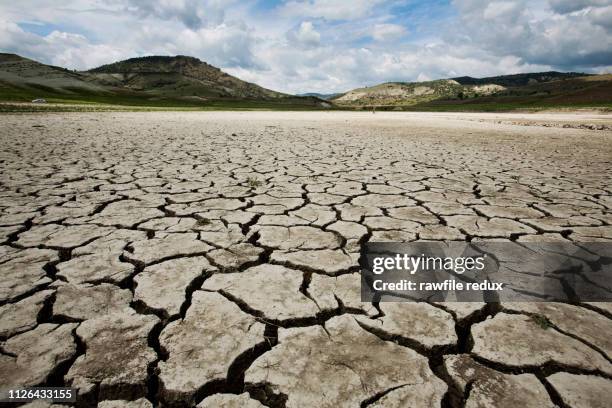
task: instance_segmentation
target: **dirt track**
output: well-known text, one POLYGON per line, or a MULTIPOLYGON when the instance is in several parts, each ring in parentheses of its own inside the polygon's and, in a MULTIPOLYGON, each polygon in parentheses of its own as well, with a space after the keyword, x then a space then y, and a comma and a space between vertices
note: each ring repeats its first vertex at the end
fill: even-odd
POLYGON ((363 241, 384 241, 508 239, 516 241, 558 240, 581 241, 612 240, 612 131, 563 128, 563 124, 612 125, 611 115, 564 115, 376 113, 187 112, 183 113, 87 113, 0 115, 0 274, 0 386, 71 385, 78 388, 83 406, 115 407, 108 400, 138 400, 116 406, 191 406, 392 407, 460 406, 465 397, 469 406, 608 406, 612 394, 612 307, 608 304, 511 303, 381 304, 380 308, 360 302, 358 252, 363 241), (531 316, 544 315, 550 327, 543 327, 531 316))

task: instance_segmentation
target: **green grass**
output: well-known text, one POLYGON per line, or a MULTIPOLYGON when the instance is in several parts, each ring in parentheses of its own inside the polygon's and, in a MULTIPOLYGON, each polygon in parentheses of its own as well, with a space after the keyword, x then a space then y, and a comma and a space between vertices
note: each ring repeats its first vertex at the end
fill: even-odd
MULTIPOLYGON (((228 110, 372 110, 371 106, 334 106, 330 108, 323 108, 314 104, 310 101, 298 98, 292 98, 273 100, 226 99, 212 99, 205 101, 198 101, 175 98, 161 98, 152 94, 133 92, 121 92, 104 94, 81 90, 70 93, 54 92, 45 87, 34 88, 21 88, 6 86, 0 88, 0 112, 55 112, 88 111, 152 111, 167 110, 190 111, 228 110), (31 104, 31 99, 44 98, 50 104, 31 104)), ((444 112, 501 112, 524 111, 594 109, 608 112, 612 110, 612 102, 582 103, 558 103, 537 99, 504 97, 496 98, 490 97, 479 101, 474 99, 466 101, 449 101, 439 100, 410 105, 402 105, 376 106, 377 111, 421 111, 444 112)))
POLYGON ((246 181, 249 187, 254 188, 256 188, 262 185, 263 184, 262 181, 254 177, 250 176, 249 176, 246 181))
POLYGON ((211 223, 212 222, 208 219, 206 218, 199 218, 197 221, 197 225, 202 226, 210 225, 211 223))
POLYGON ((532 321, 538 325, 541 329, 546 330, 552 327, 554 327, 553 326, 549 319, 545 316, 538 314, 536 314, 531 316, 532 321))
POLYGON ((52 92, 41 88, 36 89, 11 87, 0 87, 0 112, 72 111, 136 110, 322 110, 326 108, 316 105, 310 100, 298 98, 289 98, 262 100, 246 99, 212 99, 204 101, 199 101, 177 98, 162 98, 153 94, 130 92, 121 92, 104 94, 79 90, 79 92, 67 93, 52 92), (32 99, 44 98, 50 104, 31 104, 32 99))

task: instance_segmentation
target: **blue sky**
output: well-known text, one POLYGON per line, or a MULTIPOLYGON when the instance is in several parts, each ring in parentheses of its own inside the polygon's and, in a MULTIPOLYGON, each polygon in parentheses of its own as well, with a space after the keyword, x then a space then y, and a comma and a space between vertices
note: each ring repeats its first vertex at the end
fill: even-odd
POLYGON ((193 55, 243 79, 283 92, 337 92, 387 81, 415 81, 466 75, 483 76, 554 69, 593 72, 610 72, 612 65, 612 0, 397 0, 293 0, 289 1, 205 0, 76 0, 64 2, 53 0, 0 1, 0 51, 16 53, 47 63, 75 69, 86 69, 125 58, 147 55, 193 55))

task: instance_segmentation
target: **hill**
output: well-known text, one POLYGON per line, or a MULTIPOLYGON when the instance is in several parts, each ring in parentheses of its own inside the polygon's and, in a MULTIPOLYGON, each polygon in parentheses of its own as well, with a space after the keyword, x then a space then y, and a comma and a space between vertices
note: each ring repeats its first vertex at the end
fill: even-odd
POLYGON ((375 106, 381 109, 408 110, 469 110, 478 111, 497 110, 595 107, 612 109, 612 75, 591 75, 576 73, 547 72, 518 74, 481 78, 467 76, 423 82, 392 82, 352 90, 343 94, 320 94, 312 93, 295 96, 281 93, 244 81, 194 57, 184 56, 156 56, 133 58, 81 72, 44 64, 14 54, 0 53, 0 101, 27 102, 40 98, 53 102, 68 104, 92 103, 96 104, 166 108, 259 109, 327 109, 333 107, 359 109, 375 106))
POLYGON ((510 87, 491 95, 469 98, 453 98, 434 100, 418 106, 418 108, 428 110, 507 110, 519 108, 554 108, 561 107, 578 108, 582 107, 612 108, 612 74, 605 75, 593 75, 573 77, 569 77, 548 82, 537 82, 522 86, 510 87))
POLYGON ((0 53, 0 92, 4 91, 20 89, 37 93, 54 92, 69 95, 81 91, 99 92, 103 93, 108 91, 103 87, 93 83, 88 82, 86 76, 63 68, 47 65, 14 54, 0 53))
POLYGON ((509 110, 521 108, 578 107, 599 107, 608 108, 612 107, 612 75, 590 75, 578 73, 540 72, 481 78, 466 77, 420 82, 393 82, 351 90, 331 100, 341 106, 361 108, 377 107, 381 109, 437 110, 509 110))
POLYGON ((185 56, 151 56, 130 59, 102 66, 91 70, 86 73, 93 82, 108 86, 124 87, 129 89, 172 96, 217 97, 266 99, 279 98, 288 96, 239 79, 224 72, 218 68, 201 61, 197 58, 185 56))
POLYGON ((102 103, 106 104, 169 107, 259 108, 289 109, 329 108, 329 104, 316 97, 300 97, 276 92, 242 80, 196 58, 184 56, 155 56, 130 59, 102 66, 88 71, 78 72, 43 64, 14 54, 0 54, 0 100, 7 101, 28 102, 34 99, 43 98, 51 102, 70 103, 102 103))
POLYGON ((467 97, 468 95, 485 94, 490 94, 506 88, 493 84, 489 84, 469 86, 465 86, 454 80, 450 79, 440 80, 408 83, 398 82, 385 83, 370 87, 355 89, 333 99, 333 101, 339 104, 353 106, 381 106, 390 105, 394 106, 403 105, 414 105, 439 99, 454 97, 467 97))
POLYGON ((565 73, 553 71, 548 72, 526 73, 498 76, 479 78, 475 78, 467 76, 451 78, 462 85, 475 85, 496 84, 507 88, 510 87, 517 87, 530 85, 534 85, 538 83, 548 82, 585 76, 588 74, 572 72, 565 73))

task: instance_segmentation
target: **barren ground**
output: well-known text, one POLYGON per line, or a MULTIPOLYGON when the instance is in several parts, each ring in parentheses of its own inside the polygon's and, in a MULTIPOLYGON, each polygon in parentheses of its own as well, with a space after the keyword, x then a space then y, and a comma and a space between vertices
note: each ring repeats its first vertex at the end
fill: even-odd
POLYGON ((593 114, 489 114, 225 112, 185 113, 87 113, 0 115, 0 389, 11 386, 70 385, 79 389, 81 406, 117 407, 182 406, 221 407, 420 407, 441 406, 498 407, 608 407, 612 396, 612 307, 608 304, 511 303, 507 304, 456 303, 434 304, 383 303, 379 306, 359 302, 359 245, 367 241, 510 239, 515 241, 560 240, 583 241, 612 240, 612 131, 579 129, 583 124, 610 127, 612 117, 593 114))

